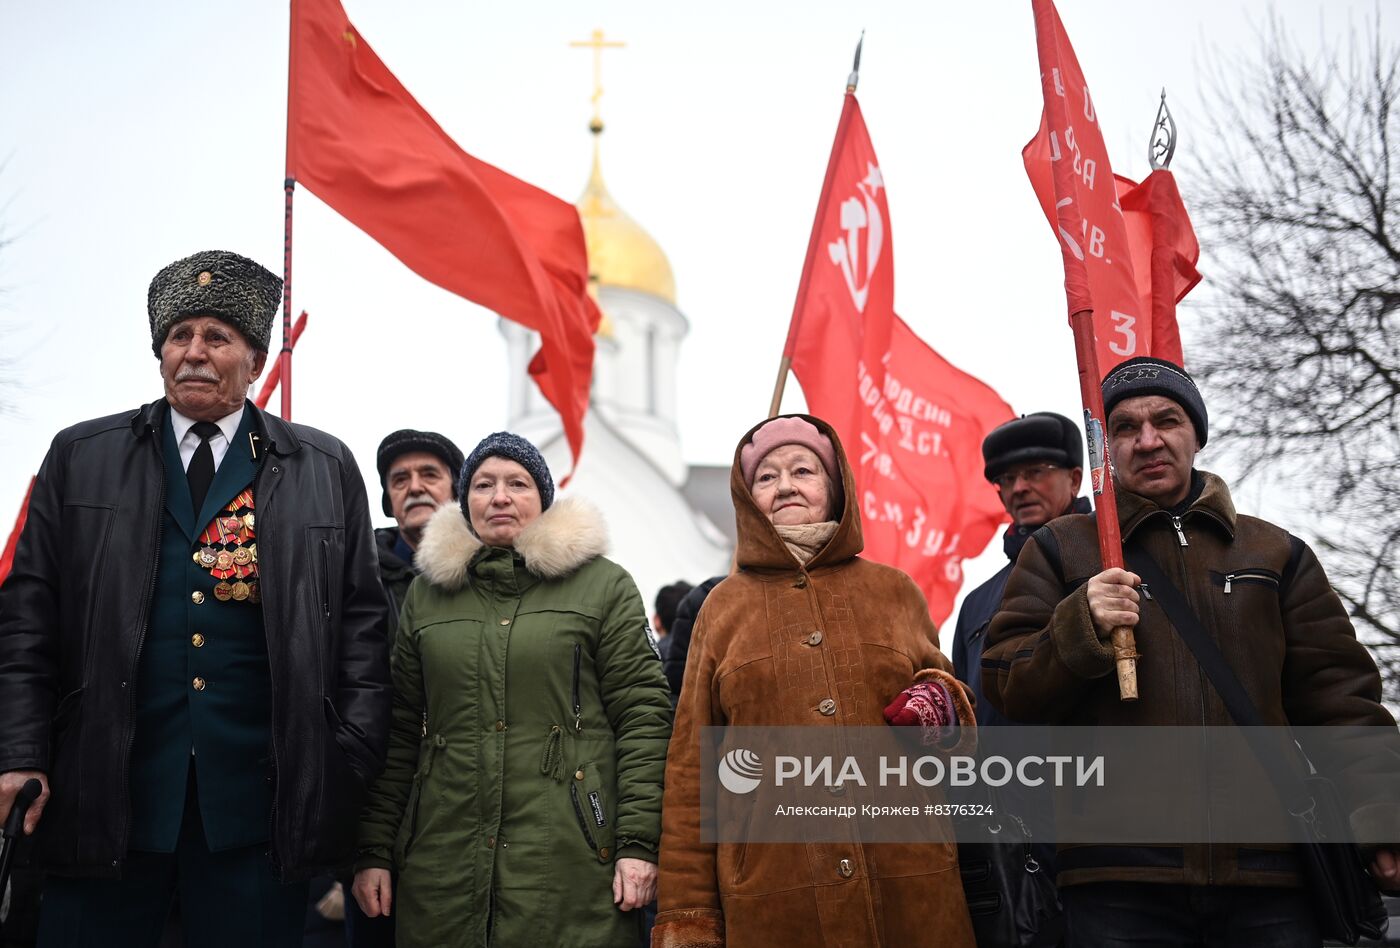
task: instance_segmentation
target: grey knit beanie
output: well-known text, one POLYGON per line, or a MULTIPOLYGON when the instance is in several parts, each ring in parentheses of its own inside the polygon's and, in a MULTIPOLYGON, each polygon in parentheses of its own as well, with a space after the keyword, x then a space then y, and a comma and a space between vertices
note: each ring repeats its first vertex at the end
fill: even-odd
POLYGON ((283 280, 251 259, 226 251, 203 251, 169 264, 156 274, 148 288, 148 314, 154 351, 158 358, 171 326, 186 318, 205 316, 216 317, 231 325, 258 351, 267 352, 274 318, 282 300, 283 280))
POLYGON ((554 484, 547 465, 537 448, 529 441, 515 434, 507 432, 497 432, 489 435, 478 444, 468 456, 462 467, 457 487, 462 508, 470 521, 470 514, 467 507, 468 485, 475 472, 485 460, 491 457, 499 457, 519 463, 532 476, 541 498, 541 512, 549 509, 554 499, 554 484))
POLYGON ((1166 360, 1144 356, 1127 360, 1111 370, 1102 382, 1102 393, 1106 425, 1115 405, 1128 398, 1149 395, 1157 395, 1171 399, 1181 405, 1193 424, 1200 447, 1206 446, 1208 431, 1208 415, 1203 399, 1194 381, 1182 367, 1166 360))

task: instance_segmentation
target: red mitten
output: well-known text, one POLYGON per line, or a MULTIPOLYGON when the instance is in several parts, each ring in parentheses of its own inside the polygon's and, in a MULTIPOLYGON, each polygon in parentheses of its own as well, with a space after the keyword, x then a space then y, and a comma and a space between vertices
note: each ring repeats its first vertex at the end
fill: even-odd
POLYGON ((910 686, 900 693, 884 710, 884 717, 889 724, 895 726, 919 726, 923 727, 922 742, 925 746, 937 745, 958 722, 952 698, 945 686, 938 681, 923 681, 910 686))

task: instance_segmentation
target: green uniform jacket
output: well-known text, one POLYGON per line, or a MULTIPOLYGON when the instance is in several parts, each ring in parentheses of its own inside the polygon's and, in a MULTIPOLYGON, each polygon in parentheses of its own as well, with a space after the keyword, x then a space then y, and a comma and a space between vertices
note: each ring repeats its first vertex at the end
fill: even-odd
POLYGON ((607 537, 597 510, 572 499, 555 504, 522 532, 514 549, 485 547, 471 534, 457 504, 440 510, 428 526, 417 557, 423 571, 406 596, 393 656, 393 719, 387 768, 373 789, 361 823, 361 868, 376 866, 398 870, 395 916, 399 948, 463 946, 636 946, 640 912, 621 913, 612 902, 613 861, 620 856, 656 861, 664 767, 671 722, 668 692, 658 656, 649 641, 643 604, 630 574, 602 556, 607 537))

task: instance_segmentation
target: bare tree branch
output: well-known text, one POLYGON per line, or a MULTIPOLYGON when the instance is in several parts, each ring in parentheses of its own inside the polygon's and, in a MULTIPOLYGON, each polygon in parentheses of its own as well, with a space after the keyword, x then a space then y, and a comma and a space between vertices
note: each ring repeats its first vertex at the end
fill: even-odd
POLYGON ((1379 11, 1364 27, 1309 61, 1274 17, 1263 30, 1256 59, 1219 61, 1209 79, 1210 136, 1193 202, 1206 257, 1211 261, 1210 300, 1197 308, 1200 343, 1191 349, 1193 369, 1212 396, 1213 428, 1249 478, 1263 472, 1304 485, 1319 516, 1313 531, 1334 585, 1384 668, 1400 674, 1400 169, 1391 158, 1400 136, 1400 47, 1382 31, 1379 11))

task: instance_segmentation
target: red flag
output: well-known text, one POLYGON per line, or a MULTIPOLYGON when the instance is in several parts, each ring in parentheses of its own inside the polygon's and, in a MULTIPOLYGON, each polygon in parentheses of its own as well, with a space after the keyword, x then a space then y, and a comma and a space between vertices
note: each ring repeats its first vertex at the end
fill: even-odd
POLYGON ((833 425, 847 446, 861 443, 850 435, 860 430, 860 406, 854 386, 858 382, 881 387, 894 319, 894 275, 888 205, 879 165, 854 92, 846 95, 826 175, 784 351, 803 387, 811 410, 833 425), (834 398, 817 409, 814 394, 817 399, 834 398))
POLYGON ((35 478, 31 477, 26 493, 14 525, 3 551, 0 555, 0 586, 6 580, 11 570, 18 541, 27 519, 28 508, 34 485, 35 478))
POLYGON ((1032 0, 1044 100, 1040 129, 1023 150, 1023 160, 1039 201, 1062 246, 1069 314, 1092 309, 1099 371, 1105 374, 1121 361, 1135 356, 1155 354, 1152 327, 1138 296, 1131 245, 1117 197, 1114 177, 1087 84, 1052 0, 1032 0))
POLYGON ((932 618, 940 624, 949 616, 962 581, 961 560, 980 554, 1007 518, 999 497, 983 477, 982 441, 993 428, 1015 417, 1013 410, 991 387, 948 362, 895 316, 882 392, 873 392, 861 381, 862 428, 857 443, 846 442, 856 462, 867 557, 906 571, 925 593, 932 618))
POLYGON ((389 71, 348 20, 338 0, 292 0, 287 150, 287 172, 427 280, 539 332, 543 342, 529 369, 547 400, 558 410, 576 464, 581 451, 599 312, 588 294, 588 267, 582 227, 575 207, 467 154, 447 135, 389 71))
POLYGON ((948 617, 962 579, 961 560, 982 550, 1006 515, 982 476, 981 442, 987 431, 1014 415, 991 388, 951 366, 917 337, 893 312, 894 277, 888 206, 879 165, 854 94, 847 94, 824 184, 785 349, 812 412, 831 423, 846 446, 854 469, 868 557, 906 571, 924 592, 936 623, 948 617))
POLYGON ((1141 311, 1150 313, 1152 342, 1150 354, 1185 365, 1176 316, 1176 305, 1202 279, 1195 266, 1199 258, 1199 245, 1173 175, 1165 168, 1156 170, 1139 185, 1121 176, 1115 176, 1119 203, 1124 215, 1132 256, 1141 311))

